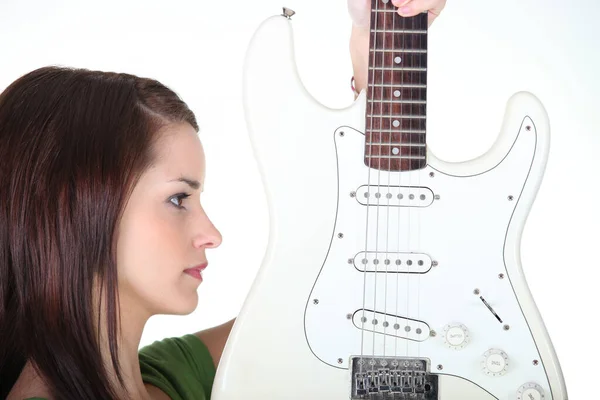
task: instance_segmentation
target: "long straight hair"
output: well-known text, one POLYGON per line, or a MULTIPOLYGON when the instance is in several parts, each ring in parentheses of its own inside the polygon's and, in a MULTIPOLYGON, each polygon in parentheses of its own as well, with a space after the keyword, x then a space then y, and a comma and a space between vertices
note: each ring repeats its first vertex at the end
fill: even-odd
POLYGON ((154 160, 154 146, 160 130, 170 123, 187 122, 198 132, 195 116, 177 94, 157 81, 127 74, 58 67, 43 67, 20 77, 0 94, 0 399, 7 396, 28 360, 43 378, 54 399, 113 399, 125 386, 118 358, 119 315, 115 240, 123 210, 137 181, 154 160), (100 348, 99 327, 102 322, 106 324, 112 365, 117 373, 118 382, 113 382, 103 362, 100 348), (100 302, 93 301, 94 284, 97 280, 106 293, 106 315, 100 315, 100 302))

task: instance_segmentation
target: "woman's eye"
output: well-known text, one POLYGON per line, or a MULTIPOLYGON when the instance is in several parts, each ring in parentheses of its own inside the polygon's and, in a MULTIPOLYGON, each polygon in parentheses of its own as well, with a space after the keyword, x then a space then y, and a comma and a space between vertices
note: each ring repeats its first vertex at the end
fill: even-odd
POLYGON ((185 193, 181 193, 170 197, 169 202, 179 209, 183 209, 184 208, 182 205, 184 199, 189 197, 191 195, 186 193, 185 193))

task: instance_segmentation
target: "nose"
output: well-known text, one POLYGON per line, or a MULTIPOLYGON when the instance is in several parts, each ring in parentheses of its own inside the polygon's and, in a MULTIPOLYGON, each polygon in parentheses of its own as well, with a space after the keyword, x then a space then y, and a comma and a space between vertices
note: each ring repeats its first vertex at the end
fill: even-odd
POLYGON ((197 225, 196 233, 193 239, 193 246, 198 249, 203 248, 215 248, 221 245, 222 240, 222 236, 218 229, 214 225, 205 212, 202 209, 202 215, 200 216, 200 220, 197 225))

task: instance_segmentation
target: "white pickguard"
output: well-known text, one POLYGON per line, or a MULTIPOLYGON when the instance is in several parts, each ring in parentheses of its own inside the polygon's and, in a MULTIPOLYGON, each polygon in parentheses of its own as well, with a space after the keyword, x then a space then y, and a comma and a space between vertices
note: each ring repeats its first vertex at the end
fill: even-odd
MULTIPOLYGON (((428 166, 423 170, 399 173, 371 170, 370 179, 363 161, 364 141, 365 92, 349 109, 329 110, 314 100, 303 87, 295 68, 291 22, 278 15, 266 20, 254 36, 246 61, 244 88, 246 115, 252 141, 266 189, 270 213, 269 245, 254 285, 233 328, 218 369, 212 395, 215 400, 260 399, 349 399, 352 378, 347 365, 352 355, 411 356, 429 359, 432 372, 440 375, 439 399, 515 400, 520 386, 531 381, 543 388, 545 400, 567 400, 563 377, 549 338, 523 277, 519 252, 521 232, 540 183, 548 156, 549 128, 546 113, 539 101, 529 93, 517 93, 509 102, 502 130, 492 149, 480 158, 462 163, 445 163, 428 151, 428 166), (395 252, 423 253, 422 261, 439 263, 423 274, 389 273, 394 264, 390 261, 387 273, 361 273, 350 260, 363 250, 376 251, 381 260, 376 269, 385 271, 386 248, 391 261, 395 252), (365 303, 365 308, 414 320, 410 334, 403 330, 407 320, 391 317, 385 335, 358 329, 354 315, 365 303), (419 195, 426 192, 426 207, 387 207, 387 187, 396 196, 400 187, 427 187, 412 200, 414 205, 421 201, 419 195), (504 376, 489 376, 481 370, 482 354, 491 348, 505 351, 510 359, 504 376), (470 342, 458 351, 444 345, 444 325, 459 322, 469 329, 470 342), (351 193, 370 182, 371 204, 379 202, 379 207, 361 205, 351 193), (501 324, 474 292, 476 288, 502 320, 501 324), (390 336, 399 320, 401 336, 412 335, 410 340, 390 336), (381 198, 374 198, 377 184, 382 187, 381 198)), ((384 319, 379 319, 377 329, 383 329, 384 319)), ((414 257, 413 271, 420 267, 414 257)), ((373 328, 370 318, 364 327, 373 328)))

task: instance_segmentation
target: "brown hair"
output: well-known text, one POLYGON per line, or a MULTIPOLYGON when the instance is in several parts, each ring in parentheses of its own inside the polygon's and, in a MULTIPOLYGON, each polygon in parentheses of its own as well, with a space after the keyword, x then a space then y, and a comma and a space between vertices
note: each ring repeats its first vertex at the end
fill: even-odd
POLYGON ((10 392, 28 359, 45 379, 53 398, 65 399, 115 399, 117 391, 103 364, 100 350, 99 329, 101 314, 94 309, 93 282, 97 279, 105 290, 107 311, 105 316, 112 362, 120 385, 124 385, 117 354, 118 316, 118 300, 115 238, 119 221, 126 203, 141 174, 153 161, 152 149, 161 128, 170 123, 187 122, 198 131, 195 116, 175 93, 157 81, 122 73, 112 73, 60 67, 44 67, 21 76, 0 94, 0 331, 0 399, 10 392))

